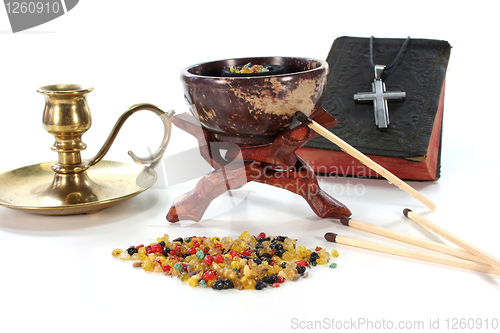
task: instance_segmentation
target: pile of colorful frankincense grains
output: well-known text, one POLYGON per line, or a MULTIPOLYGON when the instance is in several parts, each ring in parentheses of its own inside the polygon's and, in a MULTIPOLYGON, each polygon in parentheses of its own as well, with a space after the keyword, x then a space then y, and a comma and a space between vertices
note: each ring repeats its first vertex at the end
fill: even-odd
POLYGON ((241 67, 235 67, 231 66, 230 68, 230 72, 235 73, 256 73, 269 72, 269 69, 261 65, 254 64, 250 62, 241 67))
MULTIPOLYGON (((308 278, 308 269, 312 266, 329 264, 330 258, 339 256, 338 251, 333 249, 330 253, 320 247, 316 247, 314 251, 307 249, 303 246, 297 246, 296 240, 283 236, 267 236, 263 233, 254 236, 245 231, 237 238, 225 237, 221 239, 217 237, 208 238, 203 236, 195 236, 170 240, 168 234, 156 239, 154 243, 145 246, 141 244, 136 246, 131 246, 124 251, 120 249, 113 250, 112 255, 123 260, 133 260, 133 267, 142 267, 145 271, 161 273, 173 277, 177 277, 191 286, 210 287, 217 290, 228 289, 254 289, 261 290, 269 286, 278 287, 286 281, 296 281, 301 278, 308 278)), ((330 263, 329 268, 337 268, 337 263, 330 263)))

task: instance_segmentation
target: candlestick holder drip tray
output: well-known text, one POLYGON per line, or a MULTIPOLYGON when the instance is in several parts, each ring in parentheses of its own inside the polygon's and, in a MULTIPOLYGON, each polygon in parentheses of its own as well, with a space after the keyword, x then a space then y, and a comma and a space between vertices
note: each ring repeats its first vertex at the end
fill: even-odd
POLYGON ((0 174, 0 205, 32 213, 44 215, 68 215, 97 212, 140 194, 152 186, 157 179, 156 172, 147 166, 137 165, 121 162, 104 160, 88 170, 81 179, 73 179, 74 183, 66 193, 53 190, 61 185, 66 180, 55 177, 51 168, 52 162, 41 163, 24 167, 0 174))

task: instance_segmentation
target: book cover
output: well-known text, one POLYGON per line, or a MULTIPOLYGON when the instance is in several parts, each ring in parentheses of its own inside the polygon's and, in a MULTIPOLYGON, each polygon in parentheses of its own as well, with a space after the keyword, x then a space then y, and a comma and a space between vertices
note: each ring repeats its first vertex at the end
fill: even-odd
MULTIPOLYGON (((374 108, 373 103, 361 103, 354 100, 354 94, 371 91, 375 75, 370 59, 370 38, 339 37, 333 43, 327 59, 330 68, 323 106, 339 123, 329 130, 400 178, 408 180, 437 180, 440 176, 441 139, 444 102, 445 77, 451 49, 450 45, 447 41, 426 39, 411 39, 396 62, 383 76, 387 91, 402 91, 407 94, 403 101, 388 101, 390 123, 387 130, 379 130, 375 124, 374 108)), ((317 136, 298 151, 298 155, 307 161, 317 173, 331 175, 341 175, 363 177, 378 177, 378 175, 342 151, 335 145, 323 137, 317 136)), ((406 39, 375 38, 373 42, 373 64, 387 65, 393 62, 406 39)))

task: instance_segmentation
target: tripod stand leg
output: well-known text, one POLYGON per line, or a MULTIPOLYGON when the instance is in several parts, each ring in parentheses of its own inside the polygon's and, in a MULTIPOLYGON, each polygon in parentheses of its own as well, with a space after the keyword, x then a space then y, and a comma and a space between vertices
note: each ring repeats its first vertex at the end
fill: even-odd
POLYGON ((173 203, 167 215, 167 220, 171 222, 177 222, 181 220, 187 220, 200 221, 211 202, 220 195, 231 189, 239 188, 244 185, 249 181, 247 178, 246 167, 228 165, 228 166, 220 168, 212 172, 201 178, 194 189, 176 198, 173 203))
POLYGON ((347 207, 332 197, 321 189, 314 173, 310 166, 297 156, 298 161, 294 170, 286 171, 266 170, 261 177, 255 179, 255 181, 282 188, 302 196, 308 203, 317 216, 323 218, 327 218, 331 217, 335 218, 348 217, 352 214, 347 207))

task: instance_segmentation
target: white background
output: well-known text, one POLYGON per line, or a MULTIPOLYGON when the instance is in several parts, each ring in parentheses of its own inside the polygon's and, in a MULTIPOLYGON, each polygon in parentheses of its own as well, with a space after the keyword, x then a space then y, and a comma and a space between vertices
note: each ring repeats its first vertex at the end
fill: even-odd
MULTIPOLYGON (((43 217, 0 207, 0 243, 2 261, 0 277, 0 332, 170 331, 174 329, 202 330, 210 332, 288 332, 311 321, 347 321, 363 318, 376 324, 421 321, 429 330, 431 321, 439 320, 439 328, 445 332, 447 319, 481 319, 485 330, 486 321, 500 320, 500 287, 498 277, 353 248, 324 241, 323 236, 327 231, 393 245, 405 245, 339 225, 337 220, 319 219, 302 198, 285 191, 250 183, 238 193, 245 199, 232 208, 224 197, 214 202, 203 221, 171 224, 164 218, 174 198, 192 188, 192 183, 168 187, 163 183, 131 200, 97 214, 65 217, 43 217), (319 246, 339 249, 338 268, 317 267, 311 270, 309 278, 283 284, 281 288, 258 291, 223 291, 195 288, 159 274, 149 274, 110 256, 114 248, 153 242, 166 232, 173 237, 197 235, 236 237, 243 231, 291 236, 309 248, 319 246)), ((150 1, 109 0, 103 1, 83 1, 58 20, 12 35, 5 10, 0 9, 0 108, 1 172, 56 159, 50 148, 54 138, 42 129, 43 97, 36 92, 37 87, 57 83, 85 83, 96 87, 88 96, 93 118, 92 128, 82 137, 89 147, 82 155, 88 159, 98 151, 118 117, 133 103, 150 102, 166 110, 187 111, 179 78, 180 68, 196 63, 227 58, 253 56, 299 56, 325 59, 334 39, 341 36, 447 39, 453 47, 448 69, 445 104, 441 179, 435 183, 410 183, 438 206, 434 212, 384 180, 361 180, 349 178, 322 178, 322 188, 348 206, 356 219, 425 238, 442 241, 402 216, 402 210, 407 207, 494 255, 500 256, 498 208, 498 124, 500 120, 496 92, 500 91, 500 72, 497 11, 494 1, 455 2, 443 1, 250 1, 150 1)), ((155 149, 161 138, 162 125, 154 115, 144 111, 127 124, 105 159, 129 162, 128 149, 143 157, 149 148, 155 149)), ((174 128, 167 156, 196 147, 196 140, 174 128)), ((353 331, 364 331, 367 326, 351 327, 353 331)))

